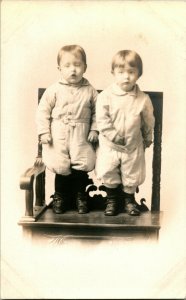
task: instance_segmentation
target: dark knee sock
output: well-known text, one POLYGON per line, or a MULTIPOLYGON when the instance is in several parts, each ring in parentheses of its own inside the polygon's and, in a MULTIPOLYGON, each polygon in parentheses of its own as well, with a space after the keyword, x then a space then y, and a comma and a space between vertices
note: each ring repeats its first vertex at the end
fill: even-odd
POLYGON ((64 193, 68 193, 70 191, 71 181, 71 174, 66 176, 58 174, 56 174, 55 177, 55 192, 58 193, 62 194, 64 193))
POLYGON ((134 201, 135 199, 135 194, 133 194, 135 193, 131 194, 124 192, 125 199, 126 198, 128 198, 134 201))
POLYGON ((72 172, 73 179, 74 181, 74 185, 77 192, 81 192, 84 193, 86 190, 86 188, 90 183, 89 177, 87 172, 83 171, 81 171, 73 169, 72 172))

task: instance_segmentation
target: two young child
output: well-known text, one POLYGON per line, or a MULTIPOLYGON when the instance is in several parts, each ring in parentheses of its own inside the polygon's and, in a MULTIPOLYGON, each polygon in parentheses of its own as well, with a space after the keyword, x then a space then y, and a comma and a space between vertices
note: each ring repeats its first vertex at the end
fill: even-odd
POLYGON ((140 215, 136 205, 134 195, 137 187, 145 181, 145 159, 144 150, 151 145, 154 123, 153 108, 149 97, 140 90, 136 82, 142 74, 142 62, 140 56, 133 51, 128 50, 120 51, 114 56, 112 63, 112 73, 114 77, 114 83, 98 95, 97 91, 83 76, 86 70, 86 55, 83 49, 77 45, 69 45, 60 49, 57 58, 58 68, 60 72, 60 80, 47 88, 38 106, 37 119, 39 140, 43 145, 43 160, 49 170, 55 173, 55 192, 53 196, 53 211, 60 214, 65 211, 71 189, 76 189, 76 202, 78 213, 83 214, 88 212, 86 189, 89 181, 87 173, 94 169, 98 178, 102 181, 106 188, 107 196, 106 216, 112 216, 118 214, 118 199, 121 187, 124 193, 125 209, 129 215, 140 215), (99 146, 96 154, 93 146, 98 140, 99 132, 99 146))

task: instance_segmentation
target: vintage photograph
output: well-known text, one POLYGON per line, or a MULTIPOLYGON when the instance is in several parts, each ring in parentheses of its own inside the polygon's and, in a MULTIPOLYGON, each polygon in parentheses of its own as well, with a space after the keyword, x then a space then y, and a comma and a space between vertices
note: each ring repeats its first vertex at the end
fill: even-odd
POLYGON ((186 58, 185 22, 186 12, 185 1, 137 1, 105 0, 97 1, 71 0, 41 1, 29 0, 2 0, 1 5, 1 299, 185 299, 186 293, 186 220, 185 190, 186 160, 186 104, 185 100, 186 58))

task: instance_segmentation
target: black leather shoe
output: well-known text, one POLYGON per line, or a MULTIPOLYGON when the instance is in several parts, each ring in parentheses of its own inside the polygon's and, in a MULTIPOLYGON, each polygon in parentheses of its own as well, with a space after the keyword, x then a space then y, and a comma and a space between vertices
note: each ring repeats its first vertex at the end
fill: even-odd
POLYGON ((105 212, 104 211, 105 216, 114 216, 118 214, 118 198, 119 192, 118 188, 110 188, 106 187, 107 198, 107 202, 105 212))
POLYGON ((77 195, 77 199, 76 202, 79 215, 80 214, 85 214, 89 212, 87 200, 87 195, 84 193, 80 193, 80 191, 77 195))
POLYGON ((140 212, 138 208, 137 207, 137 206, 131 198, 125 198, 125 210, 129 215, 134 216, 139 216, 140 214, 140 212))
POLYGON ((53 204, 52 209, 53 207, 53 212, 57 214, 60 214, 65 212, 65 201, 63 197, 58 193, 53 193, 55 194, 50 197, 53 198, 53 204))
POLYGON ((108 202, 104 213, 106 217, 107 216, 113 216, 117 215, 117 210, 116 203, 114 202, 110 202, 109 204, 108 202))

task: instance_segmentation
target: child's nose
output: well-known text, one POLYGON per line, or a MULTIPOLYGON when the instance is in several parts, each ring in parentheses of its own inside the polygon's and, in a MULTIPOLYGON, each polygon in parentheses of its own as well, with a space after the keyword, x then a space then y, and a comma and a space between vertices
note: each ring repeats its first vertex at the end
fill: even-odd
POLYGON ((70 69, 73 71, 75 71, 75 66, 73 65, 72 64, 70 69))
POLYGON ((128 72, 124 72, 123 76, 125 77, 123 78, 128 78, 129 76, 128 72))

